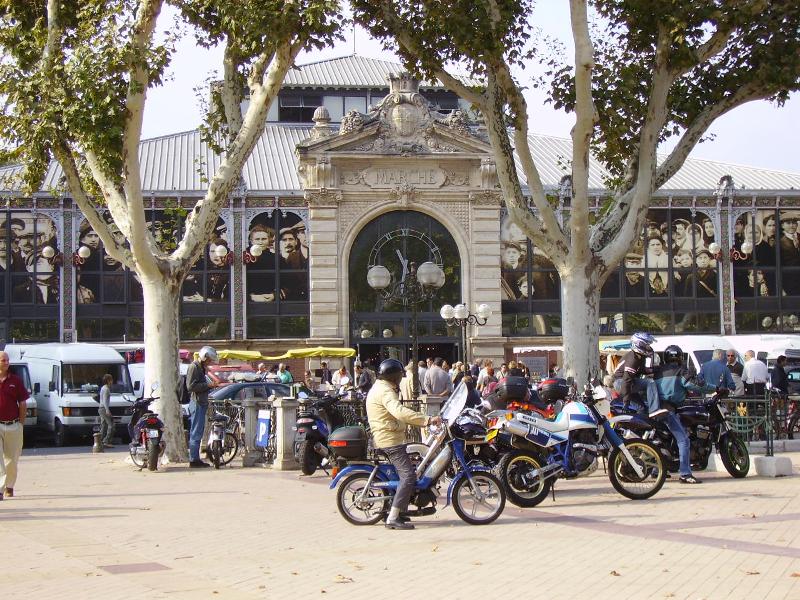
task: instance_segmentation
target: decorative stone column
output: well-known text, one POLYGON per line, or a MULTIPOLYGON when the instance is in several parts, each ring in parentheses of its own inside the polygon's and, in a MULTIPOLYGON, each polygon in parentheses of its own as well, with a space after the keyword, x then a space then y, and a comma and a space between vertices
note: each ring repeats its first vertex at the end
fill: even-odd
POLYGON ((299 466, 294 457, 294 451, 293 447, 296 422, 296 413, 299 403, 295 400, 284 398, 278 398, 272 403, 275 408, 276 428, 276 455, 272 468, 279 470, 298 470, 299 466))

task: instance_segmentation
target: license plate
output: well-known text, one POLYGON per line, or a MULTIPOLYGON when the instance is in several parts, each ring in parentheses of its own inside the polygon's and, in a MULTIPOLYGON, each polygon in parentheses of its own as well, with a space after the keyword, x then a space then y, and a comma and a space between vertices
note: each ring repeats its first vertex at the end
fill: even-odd
POLYGON ((217 441, 221 439, 220 435, 216 433, 211 433, 209 439, 211 441, 217 441))
POLYGON ((148 429, 147 432, 148 438, 157 438, 159 435, 159 431, 156 429, 148 429))
POLYGON ((495 438, 498 433, 498 429, 493 429, 495 430, 490 430, 486 435, 485 441, 488 442, 495 438))

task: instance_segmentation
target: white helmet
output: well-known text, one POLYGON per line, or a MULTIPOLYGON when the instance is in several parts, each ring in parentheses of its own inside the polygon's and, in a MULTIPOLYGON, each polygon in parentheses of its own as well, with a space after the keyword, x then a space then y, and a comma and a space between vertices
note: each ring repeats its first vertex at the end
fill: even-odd
POLYGON ((198 353, 199 359, 202 362, 209 360, 213 362, 218 362, 218 356, 216 351, 213 347, 209 346, 203 346, 198 353))

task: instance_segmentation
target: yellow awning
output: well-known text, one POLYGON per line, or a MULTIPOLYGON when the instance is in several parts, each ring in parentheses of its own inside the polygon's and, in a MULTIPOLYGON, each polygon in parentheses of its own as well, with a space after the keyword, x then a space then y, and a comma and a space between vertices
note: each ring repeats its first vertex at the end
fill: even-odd
POLYGON ((351 348, 340 348, 318 347, 309 348, 291 349, 282 355, 270 357, 262 357, 266 360, 279 360, 295 358, 326 357, 353 357, 357 352, 351 348))

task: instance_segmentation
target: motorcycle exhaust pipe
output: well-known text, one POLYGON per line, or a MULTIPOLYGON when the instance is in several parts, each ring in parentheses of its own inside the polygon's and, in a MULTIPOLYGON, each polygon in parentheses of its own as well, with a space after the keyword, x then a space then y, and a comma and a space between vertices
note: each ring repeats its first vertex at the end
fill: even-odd
POLYGON ((514 420, 509 421, 504 421, 503 426, 507 431, 514 435, 525 437, 529 434, 530 430, 529 426, 514 420))
POLYGON ((329 451, 327 447, 320 442, 316 442, 314 445, 314 450, 320 455, 324 457, 328 457, 329 455, 329 451))
POLYGON ((525 485, 530 488, 533 487, 539 483, 539 479, 545 480, 558 475, 564 468, 558 464, 552 464, 522 475, 522 479, 525 485))

